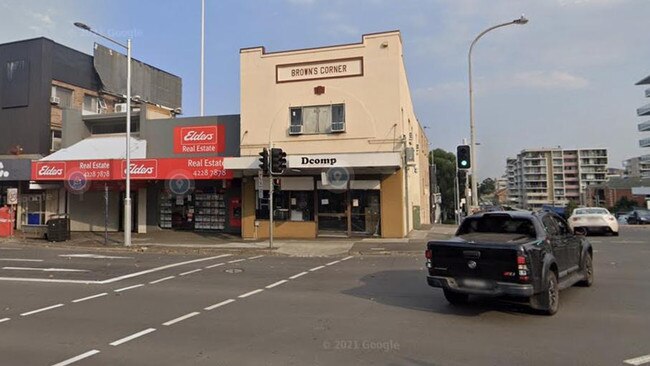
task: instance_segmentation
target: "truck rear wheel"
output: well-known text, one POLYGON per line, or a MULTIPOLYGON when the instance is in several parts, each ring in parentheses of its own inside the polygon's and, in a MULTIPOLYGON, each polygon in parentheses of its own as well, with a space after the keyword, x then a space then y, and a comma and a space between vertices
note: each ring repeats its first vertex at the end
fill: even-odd
POLYGON ((559 310, 559 287, 556 273, 552 271, 549 271, 546 280, 544 288, 541 292, 534 295, 530 298, 530 306, 541 313, 548 315, 553 315, 559 310))
POLYGON ((469 295, 467 294, 452 291, 447 289, 443 289, 444 295, 446 299, 450 304, 455 305, 462 305, 467 304, 469 299, 469 295))
POLYGON ((584 259, 583 260, 583 271, 585 276, 584 280, 580 281, 578 284, 581 286, 588 287, 592 286, 594 280, 594 276, 593 263, 592 255, 587 253, 584 259))

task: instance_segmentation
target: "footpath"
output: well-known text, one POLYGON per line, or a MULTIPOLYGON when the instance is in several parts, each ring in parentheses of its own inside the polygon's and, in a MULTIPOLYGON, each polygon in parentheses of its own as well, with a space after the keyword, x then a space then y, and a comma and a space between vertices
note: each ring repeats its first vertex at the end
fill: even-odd
POLYGON ((117 251, 126 250, 164 252, 201 252, 214 251, 255 252, 302 257, 315 257, 349 255, 423 254, 427 240, 444 239, 449 238, 457 228, 453 225, 425 225, 418 230, 413 230, 408 237, 399 239, 371 238, 320 238, 309 240, 293 240, 275 239, 271 248, 268 240, 245 240, 236 236, 199 232, 173 231, 156 231, 145 234, 132 234, 132 248, 123 248, 123 233, 114 232, 105 237, 104 232, 73 232, 70 240, 63 242, 49 242, 44 239, 22 238, 19 231, 14 238, 0 238, 0 244, 54 247, 70 249, 78 249, 82 248, 117 251))

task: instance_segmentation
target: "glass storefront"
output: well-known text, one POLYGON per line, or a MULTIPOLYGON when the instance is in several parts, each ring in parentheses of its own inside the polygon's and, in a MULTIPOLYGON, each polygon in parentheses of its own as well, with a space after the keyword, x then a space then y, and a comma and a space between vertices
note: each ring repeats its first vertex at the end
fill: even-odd
MULTIPOLYGON (((310 177, 306 178, 311 181, 302 188, 310 187, 310 190, 281 190, 286 186, 296 188, 298 184, 287 184, 283 182, 279 185, 274 186, 273 217, 275 221, 316 221, 319 236, 351 236, 355 235, 372 236, 381 236, 380 223, 380 193, 378 180, 363 180, 351 181, 347 189, 330 189, 310 177)), ((268 182, 264 182, 267 184, 261 198, 256 194, 256 220, 269 220, 269 199, 268 182)), ((255 185, 259 190, 259 181, 255 185)), ((288 179, 296 179, 294 176, 288 179)))
POLYGON ((191 192, 184 194, 176 194, 165 188, 160 191, 159 200, 159 228, 168 229, 206 231, 212 231, 221 232, 236 229, 241 225, 241 209, 239 196, 237 192, 225 187, 224 183, 218 181, 202 184, 191 192))

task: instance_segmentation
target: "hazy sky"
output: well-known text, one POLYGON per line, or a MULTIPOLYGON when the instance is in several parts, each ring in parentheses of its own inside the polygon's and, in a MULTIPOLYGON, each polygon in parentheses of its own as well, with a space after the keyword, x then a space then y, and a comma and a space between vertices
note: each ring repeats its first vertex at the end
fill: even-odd
MULTIPOLYGON (((269 0, 207 0, 206 31, 206 114, 239 113, 239 48, 262 45, 270 51, 358 42, 364 33, 400 29, 404 43, 406 65, 415 109, 420 122, 425 126, 432 146, 452 151, 463 137, 469 137, 467 73, 467 50, 472 39, 485 28, 517 18, 523 13, 531 20, 527 25, 502 28, 488 34, 477 44, 474 53, 475 103, 480 178, 501 175, 505 168, 505 158, 531 147, 608 147, 611 167, 619 167, 623 159, 649 152, 638 147, 638 140, 649 135, 637 132, 637 124, 645 120, 636 116, 636 108, 650 102, 643 97, 645 88, 633 84, 650 74, 650 48, 647 17, 650 12, 649 0, 269 0)), ((183 77, 184 116, 198 115, 200 28, 200 0, 171 1, 0 0, 0 42, 43 36, 88 53, 96 38, 73 27, 72 22, 80 20, 117 38, 133 37, 134 57, 183 77)))

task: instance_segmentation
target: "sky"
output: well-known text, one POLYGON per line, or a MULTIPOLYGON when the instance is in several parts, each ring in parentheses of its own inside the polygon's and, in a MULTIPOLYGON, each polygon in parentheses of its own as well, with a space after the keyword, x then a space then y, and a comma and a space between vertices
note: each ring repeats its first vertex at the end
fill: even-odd
MULTIPOLYGON (((503 175, 507 158, 527 148, 550 147, 577 148, 608 147, 611 167, 621 167, 622 160, 650 152, 639 147, 638 140, 650 136, 637 131, 637 124, 646 120, 636 116, 636 108, 650 102, 644 96, 645 87, 633 85, 650 74, 650 44, 647 40, 647 16, 650 12, 650 0, 206 0, 206 114, 239 114, 239 50, 244 47, 265 46, 267 51, 273 51, 360 42, 362 34, 398 29, 403 33, 404 57, 414 107, 420 123, 424 125, 432 147, 453 151, 463 138, 469 139, 469 112, 467 54, 471 41, 484 29, 525 15, 531 21, 525 25, 513 25, 489 32, 475 46, 473 53, 474 98, 477 141, 477 166, 480 179, 503 175)), ((199 115, 200 53, 200 0, 156 0, 131 1, 119 0, 0 0, 0 43, 43 36, 90 54, 97 38, 72 26, 74 21, 81 21, 119 40, 133 38, 133 56, 183 78, 183 116, 199 115)))

